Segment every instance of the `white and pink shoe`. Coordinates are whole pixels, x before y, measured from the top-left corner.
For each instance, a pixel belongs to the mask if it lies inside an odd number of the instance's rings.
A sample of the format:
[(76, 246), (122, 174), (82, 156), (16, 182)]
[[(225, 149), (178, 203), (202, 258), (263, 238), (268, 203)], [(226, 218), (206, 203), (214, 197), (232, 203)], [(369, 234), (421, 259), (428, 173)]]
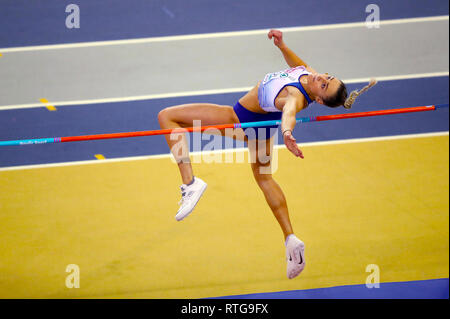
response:
[(185, 184), (181, 185), (182, 198), (179, 203), (180, 207), (175, 217), (177, 221), (180, 221), (186, 217), (192, 212), (200, 198), (206, 189), (208, 185), (204, 181), (197, 177), (194, 177), (192, 182), (188, 185)]
[(304, 243), (293, 234), (292, 234), (287, 237), (285, 245), (286, 245), (287, 270), (287, 277), (290, 279), (297, 277), (303, 270), (305, 266), (305, 262), (304, 253), (305, 247)]

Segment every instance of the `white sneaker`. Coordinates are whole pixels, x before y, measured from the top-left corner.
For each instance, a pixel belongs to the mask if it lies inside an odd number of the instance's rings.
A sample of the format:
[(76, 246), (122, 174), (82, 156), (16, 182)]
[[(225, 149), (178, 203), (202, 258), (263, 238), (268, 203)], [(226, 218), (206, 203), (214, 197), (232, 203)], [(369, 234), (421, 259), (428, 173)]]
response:
[(181, 205), (175, 217), (177, 221), (180, 221), (190, 214), (192, 212), (203, 193), (207, 189), (207, 185), (204, 181), (197, 177), (194, 177), (194, 181), (189, 185), (185, 184), (181, 185), (182, 198), (179, 203)]
[(288, 236), (286, 243), (287, 272), (287, 278), (292, 279), (299, 275), (303, 270), (305, 266), (305, 262), (304, 253), (305, 247), (304, 243), (300, 240), (293, 234)]

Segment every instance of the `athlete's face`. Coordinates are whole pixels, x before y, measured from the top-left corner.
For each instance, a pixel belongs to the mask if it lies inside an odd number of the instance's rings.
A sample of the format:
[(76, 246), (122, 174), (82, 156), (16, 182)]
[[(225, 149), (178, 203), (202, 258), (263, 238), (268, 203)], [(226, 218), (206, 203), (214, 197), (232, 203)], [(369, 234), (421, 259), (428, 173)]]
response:
[(316, 73), (312, 73), (308, 75), (308, 85), (311, 92), (316, 98), (316, 102), (323, 104), (323, 100), (326, 100), (327, 98), (335, 95), (340, 85), (340, 81), (336, 78), (332, 76), (327, 73), (323, 74)]

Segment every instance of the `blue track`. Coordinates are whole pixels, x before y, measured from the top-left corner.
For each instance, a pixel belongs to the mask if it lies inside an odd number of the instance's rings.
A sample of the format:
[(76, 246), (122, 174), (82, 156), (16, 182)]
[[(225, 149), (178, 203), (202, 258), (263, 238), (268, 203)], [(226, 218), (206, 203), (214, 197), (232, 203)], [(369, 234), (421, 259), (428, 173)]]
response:
[[(79, 0), (75, 1), (61, 0), (1, 0), (0, 5), (0, 48), (22, 46), (136, 38), (175, 35), (287, 27), (341, 23), (365, 21), (367, 14), (365, 8), (370, 2), (351, 0), (336, 1), (332, 0), (279, 0), (275, 1), (265, 0), (254, 1), (206, 0)], [(375, 2), (380, 8), (380, 16), (381, 20), (444, 15), (448, 15), (448, 0), (430, 0), (426, 2), (414, 0), (379, 0)], [(80, 9), (80, 29), (67, 29), (65, 25), (66, 15), (66, 5), (76, 3)]]
[[(45, 107), (0, 111), (0, 140), (8, 140), (70, 136), (135, 131), (159, 129), (157, 114), (164, 107), (185, 103), (208, 102), (229, 105), (233, 105), (244, 93), (226, 94), (116, 103), (60, 107), (56, 112), (50, 112)], [(0, 152), (0, 167), (88, 160), (93, 160), (95, 154), (102, 154), (107, 158), (113, 158), (170, 153), (163, 135), (122, 139), (54, 144), (1, 147)], [(449, 111), (447, 107), (436, 111), (311, 123), (299, 124), (293, 133), (299, 143), (344, 139), (449, 131)], [(380, 82), (377, 86), (360, 97), (351, 112), (360, 112), (384, 109), (448, 103), (449, 99), (448, 87), (449, 83), (448, 76), (421, 79)], [(307, 109), (298, 114), (299, 117), (345, 113), (350, 112), (342, 108), (332, 109), (318, 104), (314, 104)], [(360, 85), (348, 85), (348, 90), (359, 89)], [(209, 143), (207, 139), (203, 144)]]

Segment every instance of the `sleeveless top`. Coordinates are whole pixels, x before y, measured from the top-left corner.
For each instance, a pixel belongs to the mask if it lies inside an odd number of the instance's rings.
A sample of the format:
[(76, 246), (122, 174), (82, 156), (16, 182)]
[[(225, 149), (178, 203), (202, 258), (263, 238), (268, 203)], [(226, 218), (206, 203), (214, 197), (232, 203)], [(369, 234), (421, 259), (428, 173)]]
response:
[(304, 89), (300, 82), (300, 77), (306, 75), (310, 74), (312, 72), (308, 72), (304, 66), (298, 66), (296, 67), (277, 72), (267, 74), (264, 79), (260, 84), (258, 91), (258, 97), (260, 105), (263, 110), (267, 112), (283, 112), (275, 107), (275, 100), (278, 95), (284, 87), (289, 86), (293, 86), (299, 89), (306, 99), (309, 105), (312, 101)]

